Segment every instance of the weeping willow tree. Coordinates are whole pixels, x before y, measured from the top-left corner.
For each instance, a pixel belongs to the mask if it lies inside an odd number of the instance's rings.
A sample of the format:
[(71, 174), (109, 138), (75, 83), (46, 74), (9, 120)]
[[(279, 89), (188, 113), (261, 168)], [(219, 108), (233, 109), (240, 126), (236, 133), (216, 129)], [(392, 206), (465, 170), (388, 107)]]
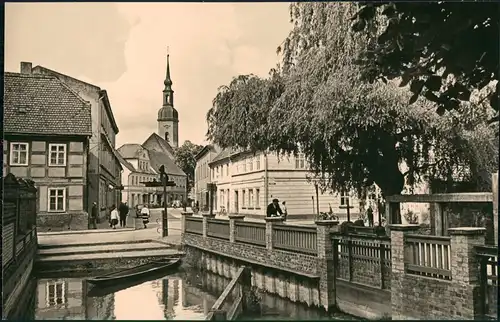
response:
[[(468, 141), (464, 137), (462, 127), (451, 121), (438, 117), (433, 106), (424, 99), (419, 99), (411, 107), (407, 104), (412, 93), (406, 88), (402, 88), (391, 82), (365, 82), (356, 58), (360, 52), (366, 49), (370, 35), (350, 32), (350, 20), (358, 9), (351, 3), (297, 3), (290, 6), (293, 29), (278, 50), (283, 55), (283, 62), (264, 79), (250, 74), (237, 77), (227, 86), (221, 87), (207, 116), (209, 128), (207, 135), (209, 139), (222, 146), (251, 150), (268, 150), (283, 154), (295, 154), (301, 151), (308, 160), (311, 170), (322, 189), (339, 192), (355, 190), (361, 197), (368, 186), (377, 184), (384, 196), (400, 194), (406, 184), (411, 186), (431, 176), (448, 177), (460, 163), (467, 163), (470, 154), (462, 151)], [(400, 222), (400, 213), (396, 213), (393, 218)]]

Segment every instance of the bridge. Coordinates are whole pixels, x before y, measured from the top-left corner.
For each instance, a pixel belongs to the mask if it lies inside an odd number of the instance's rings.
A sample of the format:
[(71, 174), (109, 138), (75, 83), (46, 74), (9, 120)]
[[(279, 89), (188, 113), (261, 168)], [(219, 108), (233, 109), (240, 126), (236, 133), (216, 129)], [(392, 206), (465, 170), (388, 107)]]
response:
[[(485, 245), (485, 229), (476, 227), (448, 228), (448, 236), (430, 235), (421, 231), (419, 225), (391, 224), (389, 237), (378, 230), (362, 227), (355, 230), (341, 231), (339, 223), (335, 221), (317, 221), (312, 225), (296, 225), (284, 223), (279, 218), (266, 218), (262, 221), (246, 220), (243, 215), (230, 215), (222, 219), (209, 215), (195, 216), (191, 213), (185, 212), (182, 217), (181, 230), (186, 259), (201, 268), (225, 277), (235, 277), (241, 265), (251, 268), (251, 284), (259, 289), (293, 301), (321, 307), (328, 311), (339, 309), (343, 312), (366, 318), (421, 319), (468, 319), (497, 317), (498, 246)], [(472, 202), (476, 200), (497, 202), (491, 192), (480, 198), (477, 193), (440, 195), (438, 200), (432, 195), (409, 196), (411, 202)], [(405, 201), (404, 197), (388, 198), (388, 203)], [(498, 216), (498, 207), (494, 204), (495, 216)]]

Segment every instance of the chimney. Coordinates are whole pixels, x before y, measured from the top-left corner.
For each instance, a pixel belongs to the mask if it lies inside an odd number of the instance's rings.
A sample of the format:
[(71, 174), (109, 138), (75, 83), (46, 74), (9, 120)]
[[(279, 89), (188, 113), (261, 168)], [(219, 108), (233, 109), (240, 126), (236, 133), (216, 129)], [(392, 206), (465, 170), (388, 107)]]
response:
[(21, 62), (21, 74), (32, 74), (32, 63), (30, 62)]

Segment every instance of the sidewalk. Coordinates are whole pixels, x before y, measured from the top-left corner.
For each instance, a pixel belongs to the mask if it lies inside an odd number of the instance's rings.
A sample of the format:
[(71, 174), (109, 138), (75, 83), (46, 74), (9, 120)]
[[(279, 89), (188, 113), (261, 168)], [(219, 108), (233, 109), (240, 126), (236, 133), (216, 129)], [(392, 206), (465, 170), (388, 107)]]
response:
[[(154, 224), (149, 224), (147, 229), (134, 230), (125, 228), (113, 230), (114, 229), (98, 230), (99, 231), (92, 230), (55, 233), (38, 233), (38, 241), (39, 245), (70, 245), (87, 244), (110, 243), (118, 243), (157, 240), (163, 240), (161, 234), (161, 225)], [(169, 235), (165, 241), (168, 241), (168, 244), (180, 244), (180, 220), (173, 220), (169, 222)]]

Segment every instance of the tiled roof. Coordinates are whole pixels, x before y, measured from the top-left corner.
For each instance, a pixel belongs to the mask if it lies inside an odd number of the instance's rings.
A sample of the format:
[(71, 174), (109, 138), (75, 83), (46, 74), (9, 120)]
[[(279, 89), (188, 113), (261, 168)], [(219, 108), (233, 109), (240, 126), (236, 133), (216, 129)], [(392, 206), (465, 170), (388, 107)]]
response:
[(231, 148), (225, 148), (227, 149), (223, 149), (209, 164), (214, 163), (218, 161), (220, 161), (227, 158), (236, 152), (237, 152), (235, 149)]
[(136, 171), (133, 165), (123, 158), (121, 154), (117, 151), (116, 150), (116, 155), (120, 163), (124, 166), (129, 170), (133, 172), (135, 172)]
[(143, 148), (141, 145), (137, 144), (124, 144), (118, 149), (117, 150), (122, 157), (122, 158), (126, 159), (137, 158), (137, 153), (139, 149)]
[(52, 135), (91, 135), (91, 111), (90, 104), (83, 99), (56, 78), (51, 76), (32, 75), (6, 72), (4, 76), (4, 132), (8, 133)]
[(175, 163), (166, 153), (164, 153), (156, 151), (149, 150), (148, 149), (150, 158), (151, 166), (157, 171), (159, 171), (159, 167), (164, 164), (167, 174), (178, 175), (184, 176), (186, 175)]
[(143, 144), (144, 146), (148, 140), (152, 139), (156, 140), (161, 147), (164, 151), (164, 152), (168, 153), (173, 156), (174, 155), (174, 151), (170, 144), (163, 138), (158, 135), (159, 134), (153, 133), (146, 140)]

